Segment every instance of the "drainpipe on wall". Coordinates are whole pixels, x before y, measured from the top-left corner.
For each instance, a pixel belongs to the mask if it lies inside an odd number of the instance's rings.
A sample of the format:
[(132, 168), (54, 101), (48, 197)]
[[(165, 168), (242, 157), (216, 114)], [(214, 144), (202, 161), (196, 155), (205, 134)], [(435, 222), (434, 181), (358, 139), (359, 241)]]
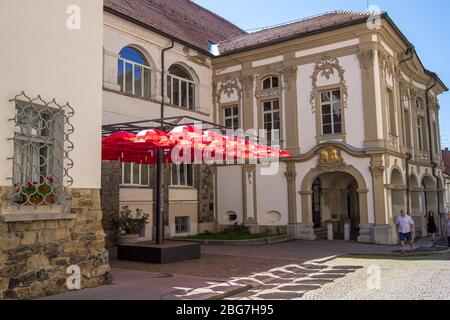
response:
[[(411, 154), (407, 152), (406, 165), (406, 173), (407, 195), (407, 212), (410, 213), (411, 211), (411, 201), (410, 203), (411, 198), (410, 177), (409, 170), (410, 172), (410, 162), (412, 158), (412, 154)], [(406, 49), (405, 54), (406, 57), (402, 59), (399, 63), (399, 66), (404, 63), (408, 61), (413, 59), (415, 52), (415, 47), (411, 45), (410, 47)], [(404, 134), (404, 126), (403, 111), (401, 117), (401, 120), (403, 132)], [(410, 106), (412, 106), (411, 100), (410, 102)], [(401, 106), (401, 111), (403, 108), (403, 106)], [(405, 137), (403, 137), (403, 138), (405, 142)]]
[(434, 82), (430, 87), (426, 89), (426, 94), (425, 98), (427, 114), (428, 122), (428, 133), (429, 153), (430, 161), (433, 167), (432, 172), (433, 175), (436, 180), (436, 194), (438, 213), (439, 217), (441, 215), (441, 211), (439, 197), (439, 178), (436, 172), (437, 167), (438, 165), (433, 159), (434, 147), (432, 141), (431, 119), (430, 115), (429, 98), (428, 94), (437, 84), (437, 76), (435, 73), (431, 73), (432, 78)]
[[(158, 150), (157, 155), (157, 175), (156, 198), (156, 244), (163, 244), (164, 240), (164, 193), (163, 189), (164, 171), (164, 166), (163, 161), (164, 153), (162, 150)], [(169, 47), (162, 49), (161, 56), (161, 120), (160, 118), (161, 131), (165, 130), (164, 129), (164, 118), (165, 96), (164, 92), (165, 84), (165, 52), (173, 48), (175, 44), (174, 40), (171, 38), (171, 44)]]

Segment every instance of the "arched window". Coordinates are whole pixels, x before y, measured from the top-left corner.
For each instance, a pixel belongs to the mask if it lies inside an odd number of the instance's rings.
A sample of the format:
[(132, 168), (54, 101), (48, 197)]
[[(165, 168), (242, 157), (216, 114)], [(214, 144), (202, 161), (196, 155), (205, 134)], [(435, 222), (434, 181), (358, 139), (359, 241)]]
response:
[(262, 83), (263, 87), (263, 90), (275, 89), (279, 88), (279, 77), (277, 76), (270, 76), (266, 78), (265, 78)]
[(147, 60), (141, 52), (134, 48), (130, 47), (125, 47), (119, 52), (118, 67), (118, 83), (121, 87), (121, 91), (132, 95), (149, 99), (151, 96), (151, 69)]
[(194, 80), (189, 72), (183, 67), (179, 65), (174, 65), (169, 68), (169, 73), (167, 77), (167, 94), (170, 100), (170, 103), (177, 106), (186, 108), (191, 110), (195, 110), (195, 84)]

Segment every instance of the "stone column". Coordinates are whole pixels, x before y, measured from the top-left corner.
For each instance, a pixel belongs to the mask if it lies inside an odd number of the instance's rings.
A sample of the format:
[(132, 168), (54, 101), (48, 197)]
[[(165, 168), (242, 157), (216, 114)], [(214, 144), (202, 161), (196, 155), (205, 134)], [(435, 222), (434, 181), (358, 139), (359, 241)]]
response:
[(300, 234), (301, 224), (299, 224), (299, 219), (297, 209), (297, 196), (296, 179), (297, 175), (296, 168), (296, 162), (287, 162), (287, 170), (285, 174), (287, 181), (288, 199), (289, 221), (288, 230), (288, 234), (295, 239), (300, 239)]
[(368, 194), (369, 190), (365, 189), (357, 189), (359, 201), (360, 220), (358, 242), (367, 243), (374, 243), (374, 234), (373, 236), (374, 229), (374, 225), (369, 223), (368, 210)]
[(286, 108), (285, 113), (286, 114), (285, 125), (290, 130), (286, 130), (285, 145), (287, 150), (291, 151), (294, 155), (300, 153), (298, 117), (297, 88), (297, 67), (294, 65), (295, 57), (294, 51), (293, 53), (286, 54), (284, 58), (284, 66), (282, 72), (284, 82), (285, 94), (285, 104)]
[(397, 243), (397, 238), (395, 225), (393, 225), (388, 217), (385, 199), (385, 192), (384, 173), (385, 169), (382, 155), (372, 156), (372, 162), (371, 166), (373, 185), (374, 203), (375, 215), (374, 238), (374, 242), (377, 244), (393, 244)]
[(382, 107), (381, 92), (377, 92), (375, 84), (380, 81), (380, 72), (377, 60), (377, 42), (373, 42), (371, 35), (367, 35), (366, 37), (361, 39), (360, 51), (358, 55), (361, 68), (363, 93), (365, 140), (364, 144), (366, 148), (380, 147), (384, 146), (382, 132), (379, 127), (378, 123), (383, 123), (383, 119), (381, 119), (377, 110)]
[(298, 239), (305, 240), (316, 240), (316, 236), (314, 233), (314, 224), (312, 220), (312, 201), (313, 191), (300, 191), (301, 198), (302, 216), (302, 222), (298, 229)]
[(101, 172), (102, 170), (101, 191), (102, 211), (103, 213), (102, 222), (106, 237), (106, 244), (108, 248), (115, 246), (117, 238), (117, 231), (113, 222), (119, 218), (120, 206), (119, 197), (120, 199), (121, 167), (121, 163), (117, 161), (102, 161)]
[(257, 216), (256, 204), (255, 200), (256, 194), (256, 165), (243, 165), (242, 168), (242, 180), (243, 194), (243, 220), (245, 224), (252, 225), (257, 225), (258, 221)]
[(243, 117), (243, 130), (257, 129), (256, 126), (253, 109), (254, 109), (254, 76), (251, 72), (251, 62), (243, 63), (243, 68), (242, 75), (240, 79), (241, 84), (242, 88), (242, 95)]

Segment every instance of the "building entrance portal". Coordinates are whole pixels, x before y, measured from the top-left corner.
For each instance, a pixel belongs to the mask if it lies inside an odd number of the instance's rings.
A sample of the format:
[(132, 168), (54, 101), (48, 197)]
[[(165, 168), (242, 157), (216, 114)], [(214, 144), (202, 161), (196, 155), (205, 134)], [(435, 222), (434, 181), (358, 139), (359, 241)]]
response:
[(341, 172), (333, 172), (331, 173), (324, 173), (317, 177), (312, 186), (312, 220), (315, 230), (325, 228), (331, 223), (333, 226), (334, 238), (339, 239), (344, 239), (345, 233), (345, 225), (350, 224), (350, 234), (351, 240), (357, 241), (359, 235), (360, 221), (360, 205), (357, 182), (354, 177), (347, 173)]

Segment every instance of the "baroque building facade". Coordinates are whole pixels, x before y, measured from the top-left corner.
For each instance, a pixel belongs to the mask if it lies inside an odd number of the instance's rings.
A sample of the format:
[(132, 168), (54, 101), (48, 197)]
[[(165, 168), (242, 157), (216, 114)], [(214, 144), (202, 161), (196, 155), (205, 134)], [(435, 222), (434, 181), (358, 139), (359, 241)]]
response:
[[(296, 239), (314, 240), (321, 235), (329, 224), (333, 225), (335, 237), (343, 237), (345, 224), (349, 224), (352, 239), (362, 242), (382, 244), (395, 244), (397, 240), (395, 221), (402, 209), (410, 212), (417, 223), (417, 235), (426, 235), (425, 215), (430, 210), (444, 214), (444, 202), (443, 166), (440, 154), (439, 109), (438, 94), (448, 90), (437, 76), (423, 67), (411, 44), (398, 29), (387, 14), (380, 14), (378, 28), (370, 27), (371, 15), (348, 12), (338, 12), (247, 35), (238, 36), (219, 44), (222, 55), (214, 59), (215, 105), (215, 117), (219, 122), (230, 107), (237, 107), (236, 120), (242, 129), (279, 129), (281, 145), (295, 155), (280, 164), (280, 170), (274, 175), (264, 175), (262, 166), (224, 166), (217, 169), (217, 209), (219, 226), (243, 222), (258, 230), (283, 226)], [(330, 26), (323, 24), (318, 27), (318, 21), (326, 20)], [(243, 176), (241, 185), (235, 184)]]

